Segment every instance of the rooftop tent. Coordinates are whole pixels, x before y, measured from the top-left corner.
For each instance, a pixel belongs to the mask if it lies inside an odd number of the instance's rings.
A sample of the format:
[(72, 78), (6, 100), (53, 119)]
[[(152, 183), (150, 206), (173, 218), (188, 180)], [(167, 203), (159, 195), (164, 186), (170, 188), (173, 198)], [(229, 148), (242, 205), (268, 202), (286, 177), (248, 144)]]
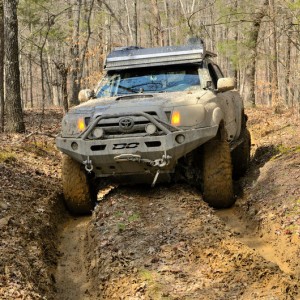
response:
[(140, 68), (154, 66), (162, 66), (178, 64), (194, 63), (201, 62), (204, 56), (216, 56), (212, 53), (206, 51), (203, 41), (198, 39), (191, 42), (184, 46), (172, 46), (153, 48), (127, 47), (120, 48), (116, 49), (110, 53), (107, 57), (105, 66), (105, 70), (115, 70), (135, 68)]

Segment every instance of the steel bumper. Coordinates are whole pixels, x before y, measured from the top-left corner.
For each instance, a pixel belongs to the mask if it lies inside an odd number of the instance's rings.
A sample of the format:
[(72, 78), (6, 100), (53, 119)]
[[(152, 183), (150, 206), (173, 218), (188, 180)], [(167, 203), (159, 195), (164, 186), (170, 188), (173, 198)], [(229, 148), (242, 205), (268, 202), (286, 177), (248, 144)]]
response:
[(105, 177), (113, 175), (140, 174), (148, 173), (160, 169), (160, 173), (168, 173), (173, 171), (178, 159), (195, 149), (213, 137), (217, 135), (218, 126), (209, 127), (171, 132), (160, 136), (131, 137), (122, 139), (84, 139), (80, 137), (74, 138), (57, 136), (56, 141), (56, 145), (62, 152), (70, 156), (79, 162), (90, 165), (85, 169), (92, 168), (96, 175), (100, 177)]

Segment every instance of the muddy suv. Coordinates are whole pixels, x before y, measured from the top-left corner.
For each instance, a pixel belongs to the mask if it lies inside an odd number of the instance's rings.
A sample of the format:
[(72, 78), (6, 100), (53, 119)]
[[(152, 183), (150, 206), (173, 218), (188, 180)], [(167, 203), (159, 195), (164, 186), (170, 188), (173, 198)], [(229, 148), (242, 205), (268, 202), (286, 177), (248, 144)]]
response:
[(165, 182), (185, 180), (201, 189), (205, 201), (215, 208), (231, 207), (235, 200), (233, 192), (232, 178), (241, 176), (246, 170), (250, 156), (250, 134), (246, 127), (246, 117), (244, 113), (243, 102), (238, 92), (234, 90), (234, 80), (223, 76), (222, 70), (211, 60), (217, 55), (207, 51), (201, 40), (194, 40), (183, 46), (152, 48), (126, 47), (117, 49), (107, 56), (105, 67), (106, 74), (95, 90), (84, 90), (79, 93), (81, 104), (73, 108), (63, 117), (61, 134), (56, 138), (57, 147), (64, 153), (62, 165), (62, 175), (63, 187), (66, 204), (73, 213), (88, 213), (92, 208), (96, 196), (95, 181), (104, 176), (122, 183), (149, 183), (153, 186), (158, 182)]

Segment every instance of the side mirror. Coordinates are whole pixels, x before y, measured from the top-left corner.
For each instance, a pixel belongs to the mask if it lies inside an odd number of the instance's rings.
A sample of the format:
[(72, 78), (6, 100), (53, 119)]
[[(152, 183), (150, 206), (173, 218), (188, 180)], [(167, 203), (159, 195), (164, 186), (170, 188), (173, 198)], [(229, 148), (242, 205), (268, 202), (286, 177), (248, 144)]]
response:
[(217, 86), (217, 91), (220, 92), (227, 92), (225, 91), (233, 90), (235, 87), (235, 79), (233, 78), (229, 78), (229, 77), (227, 78), (222, 78), (218, 79)]
[(80, 102), (81, 103), (85, 102), (93, 98), (94, 98), (95, 94), (93, 90), (88, 89), (84, 89), (80, 91), (78, 95), (78, 98)]

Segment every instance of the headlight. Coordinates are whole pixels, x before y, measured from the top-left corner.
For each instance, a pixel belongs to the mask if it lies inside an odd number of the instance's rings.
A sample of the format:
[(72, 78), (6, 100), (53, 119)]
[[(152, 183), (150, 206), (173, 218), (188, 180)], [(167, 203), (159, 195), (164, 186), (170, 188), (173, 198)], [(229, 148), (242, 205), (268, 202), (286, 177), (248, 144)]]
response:
[(171, 125), (176, 126), (189, 127), (203, 125), (205, 121), (206, 115), (206, 111), (203, 105), (201, 104), (198, 104), (194, 105), (188, 105), (176, 107), (175, 106), (171, 116)]
[(61, 132), (63, 137), (69, 137), (77, 135), (85, 130), (89, 124), (90, 118), (89, 116), (74, 114), (68, 114), (66, 115), (65, 115), (62, 121), (62, 128)]

